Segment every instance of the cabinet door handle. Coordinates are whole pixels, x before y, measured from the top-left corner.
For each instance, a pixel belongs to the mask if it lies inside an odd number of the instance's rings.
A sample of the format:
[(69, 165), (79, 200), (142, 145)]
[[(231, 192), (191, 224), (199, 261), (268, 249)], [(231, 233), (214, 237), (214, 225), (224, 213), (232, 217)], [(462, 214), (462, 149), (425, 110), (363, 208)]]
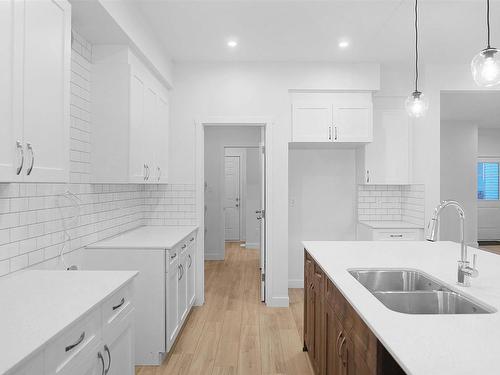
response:
[(83, 341), (85, 337), (85, 332), (82, 332), (80, 336), (76, 342), (72, 344), (65, 347), (65, 352), (69, 352), (70, 351), (76, 347), (83, 342)]
[(370, 181), (370, 173), (368, 169), (366, 172), (366, 182), (369, 183)]
[(190, 242), (193, 242), (194, 241), (194, 237), (193, 236), (190, 240)]
[(338, 138), (338, 131), (336, 125), (334, 130), (335, 132), (335, 134), (334, 139), (337, 140)]
[(185, 243), (182, 247), (182, 249), (185, 249), (187, 246)]
[(112, 309), (113, 311), (119, 308), (125, 303), (125, 299), (123, 297), (118, 305), (112, 307)]
[(339, 358), (342, 358), (343, 361), (342, 354), (342, 349), (344, 344), (345, 344), (346, 339), (347, 338), (343, 337), (340, 344), (338, 348), (338, 352), (337, 353)]
[(146, 164), (146, 173), (147, 171), (146, 177), (146, 181), (148, 181), (150, 176), (150, 169), (148, 164)]
[(111, 354), (108, 346), (106, 345), (104, 345), (104, 349), (107, 354), (108, 358), (108, 365), (105, 371), (104, 370), (104, 375), (107, 375), (111, 367)]
[(146, 164), (143, 164), (143, 180), (146, 181)]
[[(336, 343), (335, 345), (338, 349), (339, 347), (339, 341), (342, 336), (342, 331), (340, 331), (336, 340)], [(338, 352), (337, 350), (337, 355), (339, 356)]]
[(332, 128), (333, 127), (329, 126), (328, 131), (328, 139), (331, 140), (332, 140)]
[(158, 173), (158, 181), (160, 181), (161, 177), (161, 168), (159, 167), (157, 167)]
[(189, 261), (188, 269), (190, 269), (192, 264), (192, 260), (191, 255), (188, 255)]
[(17, 169), (16, 172), (17, 175), (20, 175), (21, 172), (24, 164), (24, 149), (21, 142), (17, 140), (16, 144), (16, 148), (20, 151), (21, 159), (20, 164)]
[(180, 281), (182, 277), (181, 269), (181, 265), (178, 265), (178, 281)]
[(27, 171), (27, 175), (30, 175), (34, 166), (35, 158), (34, 152), (31, 143), (28, 142), (27, 145), (27, 150), (31, 152), (31, 164), (28, 170)]
[(177, 255), (177, 253), (175, 253), (169, 257), (171, 258), (169, 259), (174, 259)]
[(104, 359), (101, 353), (102, 352), (98, 352), (98, 358), (101, 362), (102, 366), (102, 370), (101, 375), (105, 375), (105, 366)]

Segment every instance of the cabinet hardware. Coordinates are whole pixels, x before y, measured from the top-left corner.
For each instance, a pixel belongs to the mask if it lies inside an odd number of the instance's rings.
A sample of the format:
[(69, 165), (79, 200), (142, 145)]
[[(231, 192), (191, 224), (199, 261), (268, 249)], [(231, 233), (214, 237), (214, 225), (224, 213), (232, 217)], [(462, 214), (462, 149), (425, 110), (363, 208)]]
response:
[(193, 236), (190, 240), (190, 242), (193, 242), (194, 241), (194, 237)]
[(34, 166), (35, 158), (34, 152), (31, 143), (28, 142), (27, 145), (27, 150), (31, 152), (31, 164), (28, 170), (27, 171), (27, 175), (30, 175)]
[(334, 139), (337, 140), (338, 140), (338, 131), (336, 125), (335, 127), (334, 131), (335, 129), (335, 134)]
[(331, 126), (329, 126), (328, 131), (328, 139), (331, 140), (332, 140), (332, 130)]
[(98, 358), (101, 362), (102, 366), (102, 370), (101, 375), (106, 375), (105, 372), (105, 366), (104, 359), (101, 353), (102, 352), (98, 352)]
[(104, 373), (106, 375), (107, 375), (111, 367), (111, 354), (108, 346), (106, 345), (104, 345), (104, 349), (108, 356), (108, 365)]
[(368, 169), (366, 172), (366, 182), (369, 183), (370, 181), (370, 173)]
[(143, 175), (143, 180), (146, 181), (146, 174), (147, 176), (146, 169), (146, 164), (143, 164), (143, 171), (144, 177)]
[(192, 260), (191, 255), (188, 255), (189, 261), (188, 269), (190, 269), (192, 264)]
[(342, 350), (344, 343), (345, 345), (346, 338), (344, 335), (341, 341), (339, 348), (338, 346), (338, 352), (337, 352), (339, 359), (340, 357), (343, 361)]
[(403, 234), (391, 234), (390, 237), (393, 238), (402, 238), (403, 236)]
[(20, 165), (18, 167), (16, 171), (16, 175), (20, 175), (21, 172), (23, 167), (24, 161), (24, 149), (21, 142), (17, 140), (16, 144), (16, 148), (20, 151), (21, 159)]
[(177, 253), (175, 253), (169, 257), (171, 258), (169, 259), (174, 259), (177, 255)]
[[(340, 331), (336, 340), (336, 343), (335, 345), (338, 349), (339, 345), (339, 341), (342, 336), (342, 331)], [(337, 354), (339, 357), (338, 351)]]
[(181, 265), (178, 266), (179, 271), (179, 275), (178, 280), (179, 281), (182, 279), (184, 271), (183, 273), (183, 266)]
[(83, 342), (83, 341), (85, 337), (85, 332), (82, 332), (82, 333), (76, 342), (70, 345), (66, 346), (65, 351), (65, 352), (69, 352), (70, 351), (76, 347)]
[(146, 181), (148, 181), (150, 176), (150, 169), (148, 164), (146, 164)]
[(160, 181), (161, 177), (161, 168), (159, 167), (157, 167), (158, 173), (158, 181)]
[(112, 309), (113, 311), (119, 308), (125, 303), (125, 299), (123, 297), (118, 305), (112, 307)]
[(182, 247), (182, 249), (185, 249), (187, 246), (185, 243)]

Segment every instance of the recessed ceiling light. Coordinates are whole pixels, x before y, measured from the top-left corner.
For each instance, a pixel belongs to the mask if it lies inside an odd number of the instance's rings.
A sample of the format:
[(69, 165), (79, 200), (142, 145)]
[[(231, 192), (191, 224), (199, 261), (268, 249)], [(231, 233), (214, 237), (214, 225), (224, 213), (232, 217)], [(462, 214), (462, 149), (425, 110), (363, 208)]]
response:
[(341, 41), (338, 44), (339, 48), (342, 48), (343, 49), (348, 47), (349, 46), (349, 42), (345, 40)]
[(239, 43), (235, 40), (230, 40), (227, 42), (227, 46), (231, 48), (235, 48), (238, 44)]

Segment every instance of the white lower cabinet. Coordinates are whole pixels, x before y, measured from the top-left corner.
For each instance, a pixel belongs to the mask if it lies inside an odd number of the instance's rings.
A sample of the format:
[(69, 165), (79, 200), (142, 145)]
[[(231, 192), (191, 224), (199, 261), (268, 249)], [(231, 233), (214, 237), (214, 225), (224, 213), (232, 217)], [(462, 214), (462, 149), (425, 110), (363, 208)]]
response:
[[(10, 375), (134, 375), (135, 371), (134, 334), (134, 306), (132, 298), (132, 284), (128, 283), (104, 301), (98, 306), (80, 318), (51, 341), (47, 343), (36, 357), (30, 359), (17, 370), (7, 373)], [(119, 303), (114, 302), (118, 299)]]
[(357, 228), (356, 239), (359, 241), (420, 241), (424, 239), (423, 228), (374, 228), (368, 225), (362, 223), (358, 223)]
[[(180, 332), (193, 305), (195, 298), (194, 250), (196, 246), (196, 232), (194, 231), (169, 250), (162, 248), (145, 248), (131, 246), (124, 248), (106, 243), (105, 247), (99, 243), (93, 244), (86, 248), (84, 258), (84, 268), (98, 270), (135, 270), (140, 271), (135, 281), (136, 301), (135, 348), (135, 365), (160, 365), (165, 355), (171, 349)], [(126, 374), (124, 371), (116, 374)], [(117, 236), (116, 241), (121, 241)], [(111, 349), (109, 342), (107, 346)]]

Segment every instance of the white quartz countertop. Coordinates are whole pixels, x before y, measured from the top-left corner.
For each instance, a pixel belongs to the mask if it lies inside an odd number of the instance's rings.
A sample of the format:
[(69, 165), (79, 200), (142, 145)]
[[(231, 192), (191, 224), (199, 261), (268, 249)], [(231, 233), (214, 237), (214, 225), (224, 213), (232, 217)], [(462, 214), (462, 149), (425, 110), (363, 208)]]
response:
[(127, 249), (134, 249), (138, 248), (147, 249), (171, 249), (192, 233), (197, 230), (198, 227), (194, 226), (143, 226), (95, 243), (86, 247), (89, 248), (104, 248)]
[[(499, 373), (500, 345), (500, 256), (469, 247), (469, 258), (478, 253), (479, 278), (472, 278), (472, 287), (460, 287), (456, 284), (457, 274), (457, 262), (460, 251), (460, 244), (452, 242), (431, 242), (419, 241), (409, 242), (375, 241), (344, 242), (324, 241), (307, 241), (302, 244), (318, 263), (370, 328), (408, 375), (423, 375), (472, 374), (491, 375)], [(491, 314), (463, 315), (413, 315), (400, 313), (390, 310), (379, 301), (353, 277), (346, 270), (354, 268), (402, 268), (400, 267), (419, 269), (444, 282), (450, 287), (494, 308), (498, 311)]]
[(80, 317), (93, 308), (136, 275), (136, 271), (55, 271), (27, 270), (0, 279), (0, 374), (4, 374), (56, 336)]
[(391, 221), (359, 221), (360, 224), (363, 224), (374, 229), (423, 229), (423, 225), (420, 225), (406, 222), (402, 221), (395, 221), (389, 220)]

